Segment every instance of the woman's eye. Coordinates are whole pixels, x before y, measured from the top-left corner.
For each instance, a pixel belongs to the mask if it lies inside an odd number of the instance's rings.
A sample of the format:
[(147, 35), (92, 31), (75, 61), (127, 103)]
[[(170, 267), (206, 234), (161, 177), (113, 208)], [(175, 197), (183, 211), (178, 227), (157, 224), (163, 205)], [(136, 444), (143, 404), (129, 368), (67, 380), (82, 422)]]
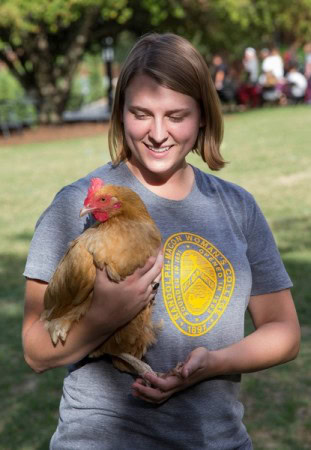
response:
[(169, 117), (171, 121), (176, 122), (181, 122), (183, 120), (183, 116), (171, 116)]
[(147, 116), (149, 115), (143, 114), (135, 114), (135, 118), (139, 120), (143, 120), (149, 117)]

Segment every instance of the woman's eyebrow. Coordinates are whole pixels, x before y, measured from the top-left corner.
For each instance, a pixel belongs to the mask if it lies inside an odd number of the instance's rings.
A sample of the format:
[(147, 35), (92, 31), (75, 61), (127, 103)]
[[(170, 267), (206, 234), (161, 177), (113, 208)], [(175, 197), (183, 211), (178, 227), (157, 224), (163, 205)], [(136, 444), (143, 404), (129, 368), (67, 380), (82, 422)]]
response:
[[(168, 115), (179, 113), (189, 113), (191, 109), (187, 108), (177, 108), (179, 109), (175, 109), (166, 111), (166, 114), (170, 114)], [(150, 110), (141, 106), (136, 105), (133, 105), (129, 106), (130, 111), (131, 110), (139, 111), (143, 112), (148, 113), (150, 114), (151, 112)]]
[(167, 111), (167, 114), (185, 113), (189, 113), (190, 111), (190, 109), (188, 108), (178, 108), (180, 109), (176, 109)]
[(147, 113), (148, 113), (152, 112), (146, 108), (139, 106), (134, 105), (130, 105), (129, 108), (131, 110), (139, 111)]

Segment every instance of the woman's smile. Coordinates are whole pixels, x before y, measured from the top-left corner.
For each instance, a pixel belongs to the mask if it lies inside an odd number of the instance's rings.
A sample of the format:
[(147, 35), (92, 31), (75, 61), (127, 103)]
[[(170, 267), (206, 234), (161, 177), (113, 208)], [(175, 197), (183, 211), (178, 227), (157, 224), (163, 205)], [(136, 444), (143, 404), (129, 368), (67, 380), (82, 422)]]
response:
[(147, 148), (153, 152), (157, 154), (161, 154), (168, 153), (168, 151), (174, 146), (172, 145), (159, 147), (145, 143), (144, 143)]

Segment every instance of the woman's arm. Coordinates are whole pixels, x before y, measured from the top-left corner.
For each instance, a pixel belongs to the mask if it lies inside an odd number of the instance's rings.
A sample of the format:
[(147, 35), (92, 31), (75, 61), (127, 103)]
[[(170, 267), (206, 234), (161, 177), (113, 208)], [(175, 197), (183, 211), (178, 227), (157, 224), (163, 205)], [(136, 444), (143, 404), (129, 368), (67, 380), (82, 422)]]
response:
[(241, 341), (229, 347), (218, 351), (219, 363), (220, 367), (223, 367), (224, 373), (244, 373), (258, 371), (279, 364), (287, 362), (295, 358), (299, 352), (300, 340), (300, 328), (293, 300), (289, 289), (273, 293), (251, 297), (249, 304), (249, 310), (256, 330)]
[(257, 371), (292, 360), (298, 355), (300, 341), (300, 329), (297, 316), (291, 294), (289, 290), (283, 290), (278, 292), (252, 297), (249, 304), (249, 310), (256, 330), (240, 341), (228, 347), (214, 351), (209, 351), (205, 348), (200, 347), (191, 352), (183, 366), (180, 377), (176, 376), (170, 376), (164, 379), (149, 374), (145, 377), (151, 382), (153, 387), (144, 386), (141, 379), (136, 380), (132, 387), (134, 395), (150, 402), (161, 403), (167, 400), (171, 395), (200, 381), (220, 375), (239, 373), (245, 373)]
[(32, 369), (39, 373), (49, 369), (77, 362), (94, 350), (114, 333), (116, 329), (124, 325), (137, 315), (150, 301), (154, 295), (151, 284), (160, 275), (162, 264), (162, 255), (160, 251), (157, 258), (150, 258), (144, 267), (136, 270), (133, 274), (120, 283), (114, 283), (109, 280), (105, 271), (97, 270), (91, 307), (84, 317), (78, 322), (74, 323), (67, 337), (65, 344), (59, 343), (54, 347), (49, 334), (40, 318), (44, 308), (44, 294), (48, 284), (38, 280), (28, 279), (26, 283), (24, 317), (22, 335), (25, 360)]

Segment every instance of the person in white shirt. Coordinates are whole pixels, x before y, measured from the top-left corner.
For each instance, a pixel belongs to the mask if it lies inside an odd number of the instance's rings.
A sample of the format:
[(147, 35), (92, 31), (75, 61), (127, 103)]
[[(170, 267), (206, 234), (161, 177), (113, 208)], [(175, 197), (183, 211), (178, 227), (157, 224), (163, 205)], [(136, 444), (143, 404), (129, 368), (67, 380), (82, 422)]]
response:
[(307, 86), (307, 79), (303, 74), (298, 71), (296, 63), (293, 63), (289, 66), (289, 70), (285, 78), (286, 82), (285, 89), (285, 93), (288, 100), (296, 102), (300, 100), (303, 100), (306, 92)]
[(265, 73), (270, 72), (279, 80), (281, 80), (284, 76), (284, 65), (283, 60), (279, 53), (278, 49), (274, 47), (275, 48), (272, 48), (269, 55), (263, 60), (262, 67), (262, 71)]
[(282, 57), (281, 57), (277, 48), (273, 47), (270, 51), (268, 55), (263, 59), (262, 66), (262, 72), (258, 80), (259, 83), (262, 87), (262, 100), (270, 102), (278, 102), (282, 96), (282, 93), (284, 81), (284, 65)]

